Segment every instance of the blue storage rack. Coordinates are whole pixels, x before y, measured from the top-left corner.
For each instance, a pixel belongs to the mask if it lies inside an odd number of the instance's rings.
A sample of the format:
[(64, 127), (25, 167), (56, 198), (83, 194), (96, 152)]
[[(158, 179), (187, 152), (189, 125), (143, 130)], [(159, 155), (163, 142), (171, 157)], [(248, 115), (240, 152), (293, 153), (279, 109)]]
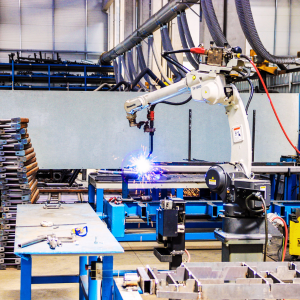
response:
[(35, 90), (74, 90), (91, 91), (97, 88), (100, 84), (105, 83), (114, 84), (115, 80), (113, 67), (109, 65), (74, 64), (65, 62), (60, 64), (18, 63), (13, 62), (9, 63), (0, 63), (0, 89), (26, 90), (30, 89)]

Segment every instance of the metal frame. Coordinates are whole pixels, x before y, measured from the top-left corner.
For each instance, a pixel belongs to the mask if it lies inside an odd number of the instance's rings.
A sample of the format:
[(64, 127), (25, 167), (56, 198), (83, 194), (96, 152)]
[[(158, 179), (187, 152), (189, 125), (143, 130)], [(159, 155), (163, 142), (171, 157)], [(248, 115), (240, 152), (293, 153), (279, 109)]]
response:
[[(0, 70), (4, 71), (6, 70), (12, 73), (10, 75), (0, 74), (0, 81), (9, 82), (13, 83), (10, 85), (1, 85), (0, 89), (27, 89), (50, 90), (82, 90), (87, 91), (89, 90), (94, 91), (98, 86), (100, 81), (103, 83), (115, 83), (114, 76), (103, 75), (100, 73), (113, 73), (113, 67), (109, 65), (105, 66), (99, 65), (93, 65), (71, 64), (66, 63), (60, 64), (18, 64), (13, 61), (10, 63), (4, 63), (0, 64)], [(14, 71), (29, 71), (46, 73), (44, 75), (40, 74), (24, 75), (16, 75)], [(83, 85), (81, 87), (73, 86), (62, 87), (60, 86), (53, 86), (53, 84), (69, 84), (67, 83)], [(59, 75), (51, 74), (51, 72), (71, 72), (70, 76), (64, 75)], [(92, 76), (88, 76), (87, 72), (92, 72), (99, 73), (99, 75)], [(27, 85), (16, 86), (17, 82), (23, 83), (27, 83)], [(72, 76), (72, 74), (83, 73), (81, 76)], [(88, 84), (95, 84), (92, 86), (88, 86)], [(38, 84), (44, 84), (42, 85), (36, 85)]]
[[(31, 284), (49, 284), (72, 283), (79, 283), (79, 300), (97, 300), (98, 290), (99, 289), (98, 285), (97, 280), (92, 280), (85, 268), (85, 266), (89, 260), (90, 265), (92, 261), (96, 261), (98, 257), (96, 256), (79, 256), (79, 275), (71, 275), (37, 276), (32, 276), (32, 259), (31, 255), (24, 255), (21, 259), (21, 271), (20, 300), (31, 300)], [(112, 299), (113, 273), (113, 256), (103, 256), (102, 281), (103, 279), (102, 288), (102, 299)]]
[[(176, 195), (179, 198), (183, 198), (183, 189), (192, 187), (196, 184), (202, 188), (207, 188), (205, 183), (199, 182), (200, 183), (151, 183), (142, 185), (129, 183), (127, 188), (135, 190), (146, 190), (146, 193), (152, 194), (153, 200), (148, 202), (125, 200), (120, 204), (116, 204), (108, 201), (109, 197), (105, 196), (104, 191), (115, 190), (122, 190), (122, 182), (99, 182), (95, 180), (95, 177), (90, 175), (89, 178), (88, 195), (89, 203), (95, 210), (99, 217), (105, 221), (112, 233), (119, 242), (140, 241), (156, 241), (155, 227), (156, 217), (156, 211), (160, 205), (158, 197), (159, 191), (163, 195), (166, 190), (172, 188), (173, 190), (172, 194), (175, 194), (175, 189), (177, 184)], [(219, 217), (223, 208), (223, 203), (219, 200), (192, 200), (186, 202), (186, 216), (193, 216), (201, 218), (201, 222), (197, 221), (186, 222), (186, 226), (187, 230), (186, 235), (186, 240), (215, 240), (213, 229), (221, 227), (221, 221)], [(288, 200), (286, 201), (272, 201), (268, 212), (276, 213), (283, 218), (289, 223), (289, 215), (292, 209), (300, 207), (300, 201), (294, 201)], [(125, 222), (131, 218), (136, 219), (131, 222)]]

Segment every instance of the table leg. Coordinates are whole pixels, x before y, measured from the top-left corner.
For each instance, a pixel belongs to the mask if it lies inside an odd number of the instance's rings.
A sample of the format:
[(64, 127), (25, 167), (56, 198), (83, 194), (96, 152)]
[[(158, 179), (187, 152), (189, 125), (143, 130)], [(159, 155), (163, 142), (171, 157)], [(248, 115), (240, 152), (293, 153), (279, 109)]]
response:
[[(88, 299), (91, 300), (97, 300), (97, 296), (98, 292), (97, 287), (97, 280), (92, 280), (90, 276), (88, 278)], [(89, 265), (91, 265), (92, 261), (97, 261), (98, 256), (89, 256)]]
[(102, 300), (112, 300), (113, 280), (113, 256), (104, 256), (103, 259), (102, 279)]
[(183, 199), (184, 189), (180, 188), (178, 190), (177, 188), (176, 197), (179, 198)]
[(31, 286), (32, 266), (32, 259), (30, 255), (27, 255), (21, 258), (21, 272), (20, 281), (21, 279), (20, 286), (20, 300), (31, 300)]
[[(82, 276), (87, 275), (87, 269), (86, 271), (85, 267), (87, 264), (87, 256), (80, 256), (79, 259), (79, 276)], [(80, 282), (79, 285), (79, 300), (85, 300), (85, 297), (82, 289), (80, 285)]]
[(93, 207), (91, 208), (94, 208), (95, 200), (95, 187), (91, 184), (89, 184), (88, 189), (88, 201), (91, 206)]
[(97, 189), (96, 192), (97, 190), (96, 199), (96, 212), (100, 212), (103, 213), (103, 204), (104, 190), (102, 189)]

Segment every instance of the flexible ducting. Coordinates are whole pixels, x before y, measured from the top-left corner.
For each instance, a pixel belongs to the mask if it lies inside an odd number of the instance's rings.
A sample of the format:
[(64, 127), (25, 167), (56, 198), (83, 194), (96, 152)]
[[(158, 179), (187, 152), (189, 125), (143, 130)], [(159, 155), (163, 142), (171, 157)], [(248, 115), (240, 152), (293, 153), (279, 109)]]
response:
[[(173, 51), (173, 47), (171, 41), (168, 30), (168, 28), (165, 24), (162, 28), (162, 30), (164, 34), (165, 39), (166, 51)], [(178, 71), (180, 74), (183, 79), (186, 75), (182, 70), (178, 69)], [(171, 54), (170, 57), (172, 57), (177, 63), (178, 61), (178, 60), (175, 54)]]
[(145, 68), (137, 77), (130, 85), (131, 89), (133, 89), (138, 83), (141, 78), (145, 76), (145, 74), (146, 74), (152, 78), (156, 83), (162, 87), (162, 88), (166, 86), (149, 68)]
[[(136, 48), (137, 52), (137, 56), (139, 64), (139, 65), (141, 72), (145, 69), (147, 68), (144, 57), (142, 47), (140, 43)], [(148, 83), (150, 87), (150, 85), (152, 86), (150, 79), (147, 73), (144, 73), (144, 78)]]
[(151, 45), (152, 50), (155, 61), (158, 68), (161, 74), (164, 79), (169, 85), (173, 83), (169, 80), (169, 79), (164, 73), (161, 67), (161, 65), (159, 61), (158, 60), (158, 55), (154, 41), (153, 36), (152, 34), (150, 37), (149, 35), (148, 41), (150, 40), (152, 41), (150, 45)]
[(210, 20), (214, 27), (214, 31), (220, 43), (220, 47), (224, 47), (224, 44), (227, 43), (229, 47), (229, 45), (227, 40), (223, 33), (223, 32), (220, 26), (217, 18), (215, 12), (213, 5), (212, 0), (202, 0), (201, 5), (204, 1), (206, 3), (206, 7), (208, 16)]
[(171, 0), (156, 13), (149, 18), (149, 19), (130, 35), (122, 42), (112, 49), (107, 52), (103, 53), (100, 58), (101, 64), (107, 64), (118, 56), (126, 52), (136, 46), (137, 42), (141, 42), (142, 40), (146, 38), (159, 28), (161, 24), (165, 24), (171, 21), (176, 17), (178, 12), (182, 11), (188, 8), (186, 4), (188, 1), (189, 5), (199, 2), (199, 0)]
[(116, 84), (119, 82), (118, 69), (117, 63), (116, 60), (113, 60), (113, 66), (115, 78)]
[(202, 9), (206, 23), (208, 27), (208, 28), (213, 40), (218, 47), (223, 47), (224, 45), (220, 39), (219, 38), (215, 30), (215, 24), (213, 24), (208, 13), (208, 8), (207, 10), (206, 2), (205, 0), (201, 0), (201, 3)]
[(124, 88), (129, 88), (130, 86), (130, 84), (128, 82), (124, 81), (120, 81), (120, 82), (110, 89), (110, 91), (115, 91), (123, 85), (126, 87)]
[[(175, 83), (181, 80), (182, 78), (182, 76), (180, 74), (176, 69), (173, 64), (172, 64), (168, 62), (167, 63), (167, 64), (171, 71), (174, 75), (175, 76), (173, 80)], [(165, 37), (162, 29), (161, 27), (161, 32), (162, 46), (164, 50), (164, 51), (168, 51), (167, 48), (165, 41)]]
[[(188, 48), (194, 48), (195, 46), (195, 45), (191, 36), (191, 35), (188, 24), (185, 11), (181, 12), (181, 20), (183, 28), (187, 42), (189, 46)], [(198, 59), (197, 54), (193, 54), (195, 60), (197, 61)]]
[(249, 43), (253, 49), (258, 55), (267, 60), (273, 63), (278, 64), (293, 64), (297, 63), (295, 57), (287, 56), (289, 57), (277, 56), (273, 55), (268, 52), (263, 45), (260, 39), (256, 29), (250, 5), (249, 0), (235, 0), (236, 6), (237, 11), (241, 26), (244, 33)]
[(125, 76), (127, 80), (127, 81), (131, 81), (130, 75), (129, 74), (128, 69), (126, 65), (124, 55), (122, 55), (120, 56), (122, 65), (124, 70)]
[[(133, 78), (134, 77), (131, 81), (131, 82), (139, 75), (137, 75), (135, 67), (133, 62), (132, 51), (128, 51), (127, 53), (128, 65), (129, 69), (129, 73), (133, 74)], [(139, 85), (142, 87), (147, 90), (147, 89), (141, 81), (139, 81)]]
[[(178, 29), (182, 45), (183, 48), (185, 49), (189, 48), (186, 40), (182, 24), (181, 19), (181, 15), (179, 14), (177, 15), (177, 19)], [(198, 64), (194, 59), (191, 53), (187, 52), (185, 53), (188, 60), (194, 68), (194, 69), (198, 70), (199, 65)]]

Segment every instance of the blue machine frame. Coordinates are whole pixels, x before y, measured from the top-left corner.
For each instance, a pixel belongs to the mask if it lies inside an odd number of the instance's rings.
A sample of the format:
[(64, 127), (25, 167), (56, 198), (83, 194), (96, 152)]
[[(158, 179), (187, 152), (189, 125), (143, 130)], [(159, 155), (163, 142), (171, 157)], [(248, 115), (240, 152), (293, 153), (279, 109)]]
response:
[[(135, 201), (128, 201), (124, 200), (121, 204), (112, 203), (104, 198), (104, 188), (96, 188), (89, 182), (88, 192), (89, 194), (89, 202), (95, 209), (99, 217), (105, 221), (114, 236), (119, 242), (140, 241), (156, 241), (155, 227), (156, 217), (156, 211), (161, 203), (157, 200), (147, 202)], [(189, 228), (199, 229), (199, 232), (187, 232), (186, 235), (186, 240), (214, 240), (214, 229), (222, 227), (222, 222), (218, 217), (223, 209), (223, 205), (222, 201), (216, 200), (192, 200), (186, 202), (186, 217), (193, 216), (201, 219), (197, 221), (186, 222), (187, 231), (189, 231)], [(288, 225), (290, 215), (292, 208), (300, 208), (300, 201), (284, 200), (286, 201), (273, 201), (268, 211), (275, 213), (286, 220)], [(127, 223), (125, 219), (130, 217), (142, 220), (144, 222)], [(292, 195), (291, 178), (287, 178), (288, 184), (286, 193)], [(183, 189), (176, 189), (176, 196), (183, 199)], [(274, 192), (275, 176), (273, 177), (272, 192), (274, 197)], [(141, 228), (149, 231), (153, 228), (152, 232), (142, 232)], [(158, 189), (151, 192), (158, 196)], [(130, 233), (131, 229), (136, 229), (134, 233)]]

